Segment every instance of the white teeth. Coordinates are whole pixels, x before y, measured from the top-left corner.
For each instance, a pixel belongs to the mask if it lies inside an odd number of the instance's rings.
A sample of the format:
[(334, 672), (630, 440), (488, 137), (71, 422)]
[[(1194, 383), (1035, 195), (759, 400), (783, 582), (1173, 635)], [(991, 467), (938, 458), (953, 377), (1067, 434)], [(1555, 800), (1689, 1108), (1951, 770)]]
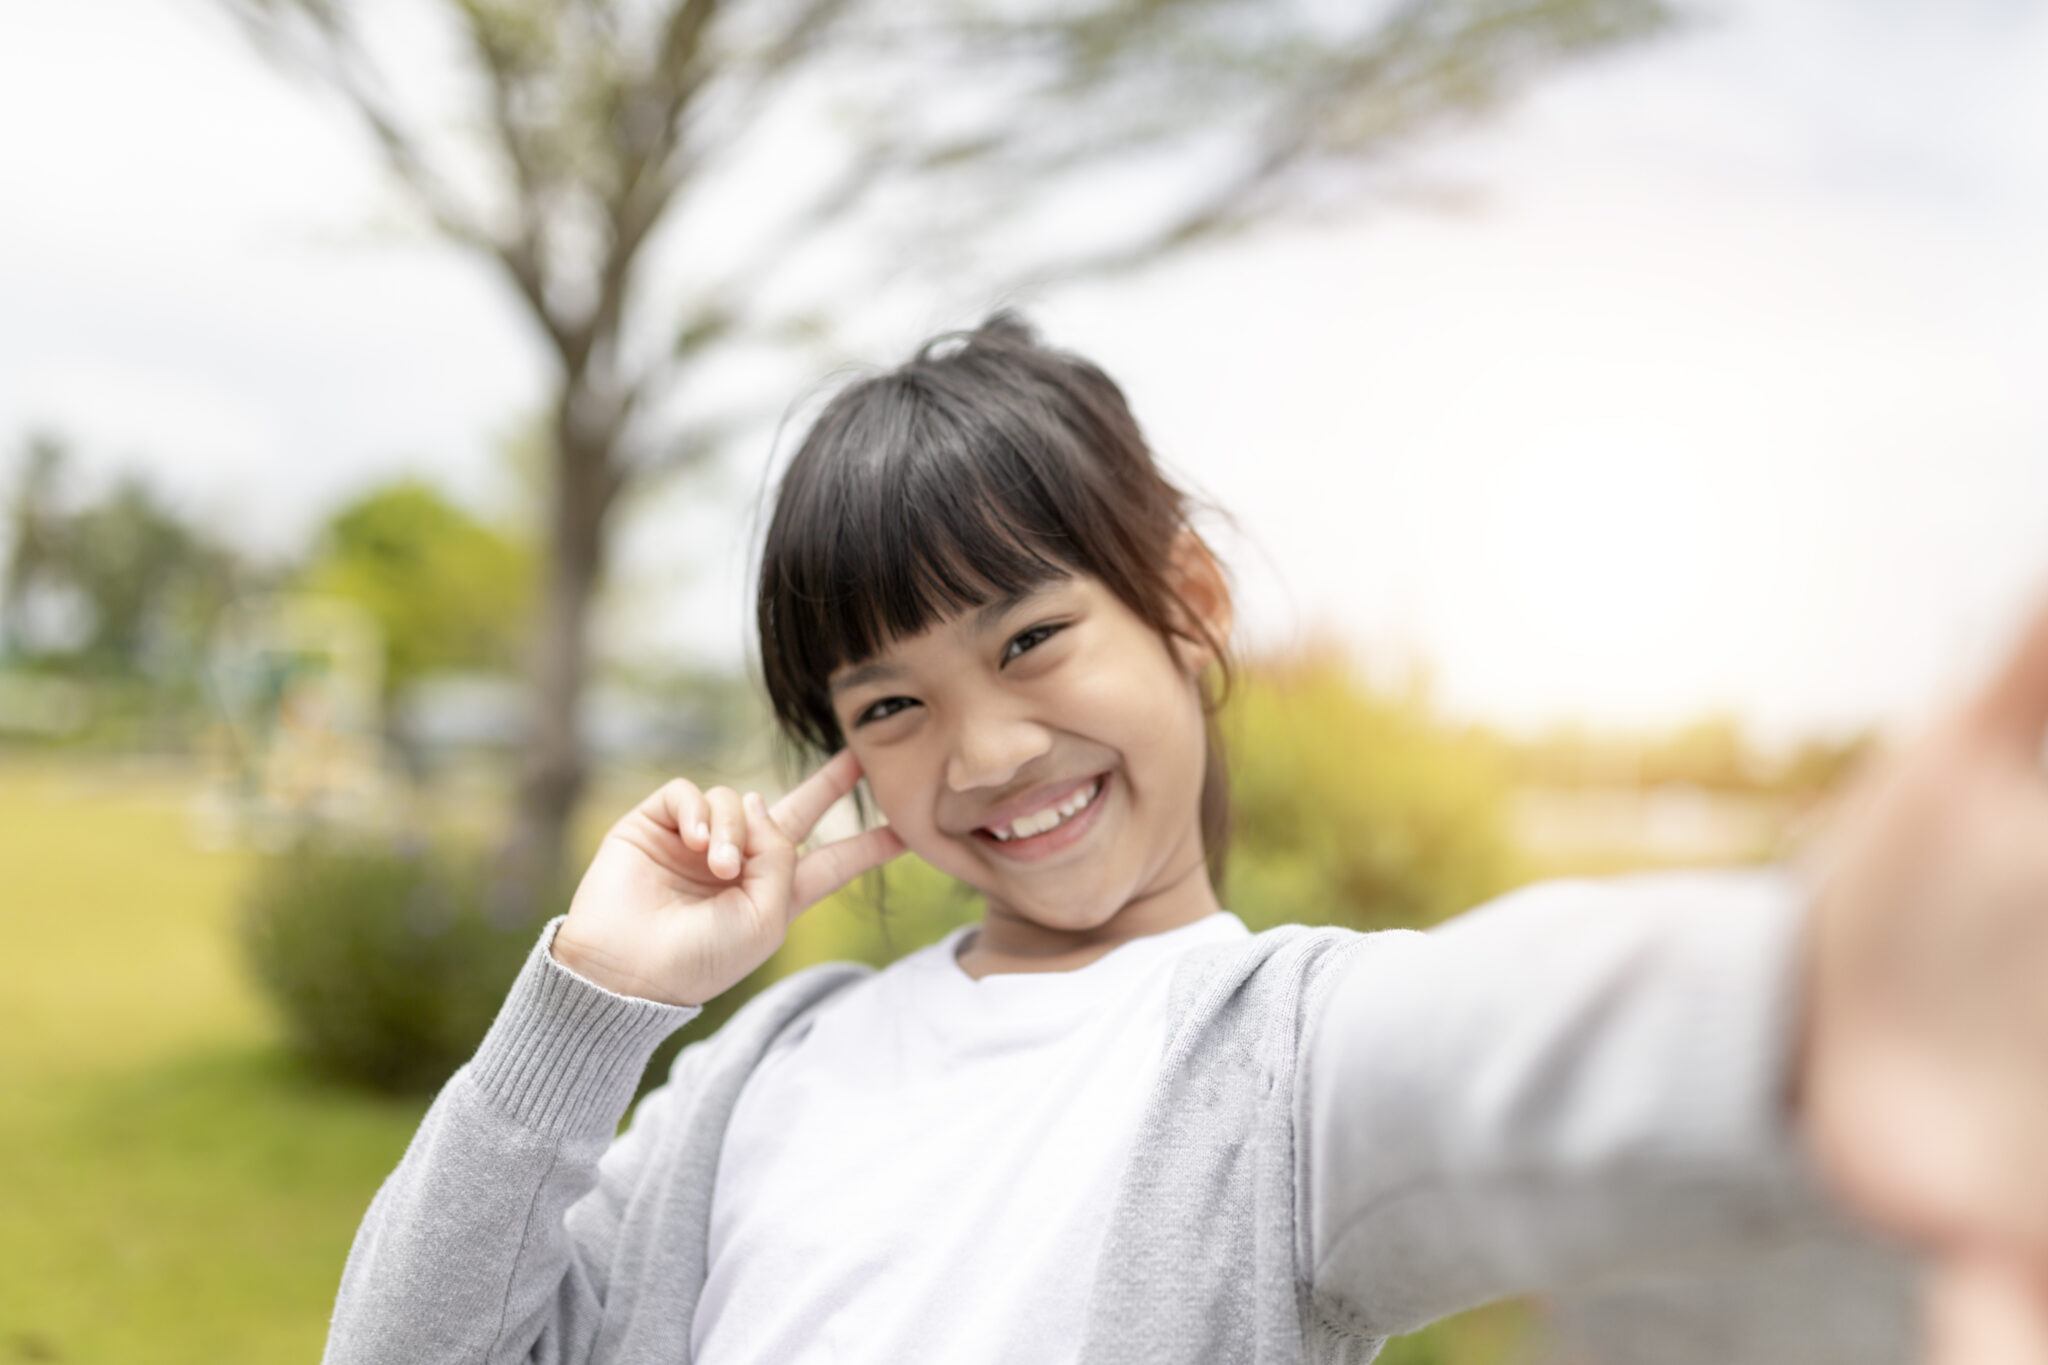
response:
[(1066, 802), (1012, 822), (1004, 829), (993, 829), (989, 831), (997, 840), (1006, 842), (1013, 839), (1029, 837), (1049, 830), (1087, 806), (1094, 797), (1099, 783), (1089, 783)]

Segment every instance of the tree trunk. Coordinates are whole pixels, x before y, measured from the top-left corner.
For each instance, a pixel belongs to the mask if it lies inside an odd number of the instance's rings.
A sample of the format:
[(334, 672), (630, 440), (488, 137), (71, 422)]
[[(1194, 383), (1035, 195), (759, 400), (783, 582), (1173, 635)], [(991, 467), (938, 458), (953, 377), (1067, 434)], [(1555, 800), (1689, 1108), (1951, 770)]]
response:
[(604, 574), (604, 523), (613, 498), (615, 430), (587, 431), (574, 417), (590, 401), (589, 385), (571, 383), (557, 401), (554, 428), (553, 492), (543, 593), (532, 650), (529, 724), (511, 827), (501, 849), (494, 878), (491, 917), (502, 926), (531, 925), (566, 910), (573, 883), (567, 879), (568, 827), (586, 782), (587, 768), (579, 717), (586, 680), (591, 609)]

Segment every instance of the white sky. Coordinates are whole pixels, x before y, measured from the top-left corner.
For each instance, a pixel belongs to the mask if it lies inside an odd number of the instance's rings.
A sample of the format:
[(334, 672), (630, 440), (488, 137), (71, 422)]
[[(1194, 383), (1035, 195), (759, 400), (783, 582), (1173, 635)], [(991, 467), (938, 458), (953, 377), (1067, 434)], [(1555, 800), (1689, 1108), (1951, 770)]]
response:
[[(1376, 669), (1425, 656), (1448, 709), (1519, 726), (1575, 714), (1610, 723), (1661, 723), (1719, 705), (1739, 709), (1767, 737), (1911, 720), (1977, 676), (2048, 576), (2048, 79), (2048, 5), (1996, 0), (1750, 0), (1721, 24), (1576, 70), (1414, 163), (1485, 191), (1482, 212), (1454, 216), (1388, 206), (1335, 230), (1274, 232), (1107, 283), (1022, 300), (1052, 341), (1089, 353), (1120, 379), (1169, 465), (1241, 517), (1252, 538), (1221, 543), (1240, 577), (1245, 643), (1270, 644), (1327, 621)], [(0, 472), (31, 425), (63, 430), (97, 471), (147, 462), (160, 487), (257, 546), (291, 545), (339, 495), (402, 470), (430, 469), (473, 497), (493, 488), (496, 446), (540, 392), (540, 358), (496, 280), (451, 251), (393, 230), (392, 200), (340, 112), (279, 79), (199, 0), (19, 0), (0, 9)], [(749, 502), (767, 443), (722, 484), (648, 502), (630, 525), (610, 627), (612, 648), (736, 662), (749, 647)], [(971, 322), (994, 300), (962, 298), (939, 315), (875, 324), (875, 361), (895, 361), (931, 329)]]

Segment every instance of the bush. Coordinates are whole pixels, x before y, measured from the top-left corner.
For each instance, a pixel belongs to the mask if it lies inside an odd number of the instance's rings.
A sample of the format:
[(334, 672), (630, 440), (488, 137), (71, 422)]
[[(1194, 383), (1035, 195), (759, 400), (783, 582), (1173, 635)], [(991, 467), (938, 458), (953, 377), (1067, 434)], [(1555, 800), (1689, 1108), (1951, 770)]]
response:
[(1429, 926), (1504, 892), (1520, 881), (1517, 852), (1506, 821), (1510, 775), (1482, 737), (1447, 724), (1435, 711), (1426, 692), (1385, 693), (1360, 678), (1343, 650), (1327, 640), (1311, 640), (1293, 653), (1248, 661), (1224, 717), (1235, 817), (1235, 837), (1222, 902), (1256, 931), (1283, 923), (1335, 923), (1362, 930)]
[[(394, 844), (363, 836), (309, 835), (263, 862), (241, 906), (237, 928), (242, 948), (259, 985), (280, 1015), (292, 1047), (320, 1070), (389, 1094), (436, 1090), (476, 1050), (546, 920), (501, 927), (485, 914), (486, 862), (480, 853), (448, 846)], [(567, 894), (542, 901), (567, 906)]]

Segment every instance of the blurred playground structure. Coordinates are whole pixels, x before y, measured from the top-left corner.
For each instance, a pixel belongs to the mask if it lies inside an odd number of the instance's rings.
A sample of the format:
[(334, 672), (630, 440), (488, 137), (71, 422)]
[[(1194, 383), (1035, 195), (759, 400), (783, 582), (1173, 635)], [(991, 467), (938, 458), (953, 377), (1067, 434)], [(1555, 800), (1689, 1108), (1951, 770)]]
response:
[(198, 812), (212, 823), (215, 843), (236, 835), (270, 846), (310, 820), (364, 821), (393, 802), (395, 784), (384, 754), (382, 704), (384, 644), (380, 627), (368, 610), (344, 599), (306, 594), (272, 594), (234, 601), (221, 616), (208, 650), (206, 675), (215, 704), (215, 721), (202, 736), (200, 749), (212, 778)]

